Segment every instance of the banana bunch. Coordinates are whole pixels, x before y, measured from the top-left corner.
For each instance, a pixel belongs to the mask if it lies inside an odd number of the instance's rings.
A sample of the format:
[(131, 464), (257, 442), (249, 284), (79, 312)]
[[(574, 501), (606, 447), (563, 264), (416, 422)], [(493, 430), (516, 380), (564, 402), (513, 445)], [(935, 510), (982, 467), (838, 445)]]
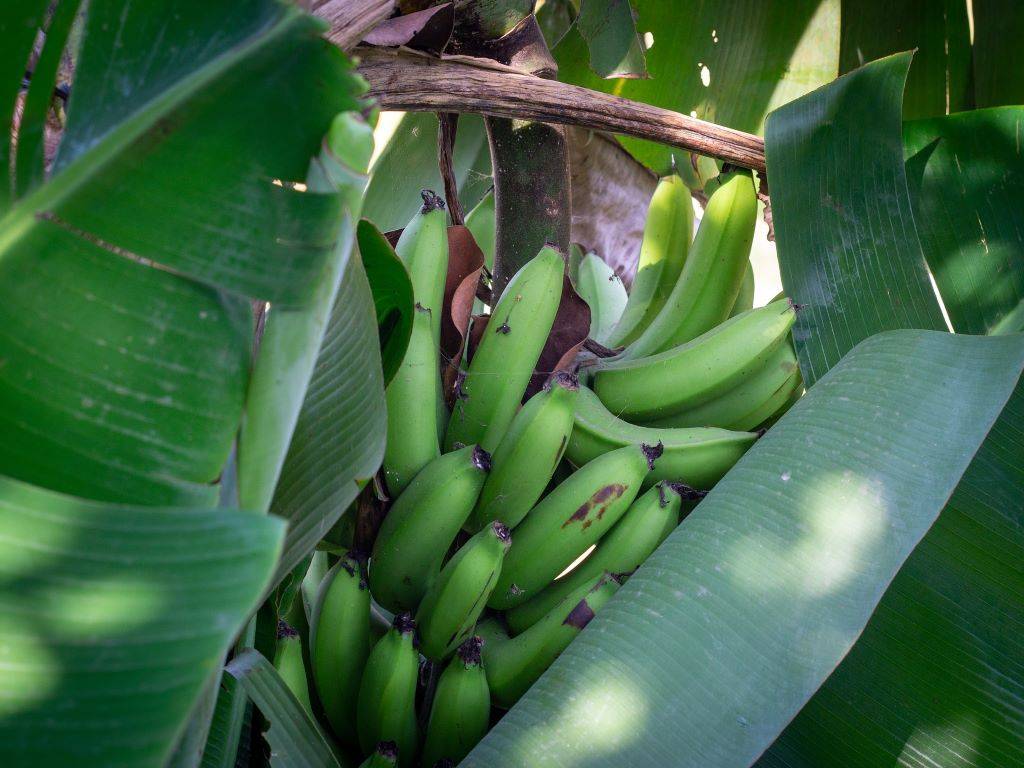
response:
[[(331, 569), (310, 570), (304, 590), (315, 591), (305, 655), (302, 634), (281, 625), (277, 666), (301, 704), (325, 725), (342, 750), (357, 751), (365, 766), (448, 766), (460, 762), (489, 729), (492, 707), (510, 708), (704, 496), (803, 392), (790, 334), (796, 308), (785, 298), (754, 308), (754, 279), (748, 258), (757, 207), (751, 176), (733, 172), (723, 177), (711, 196), (694, 240), (691, 195), (676, 174), (660, 181), (651, 202), (636, 280), (627, 298), (607, 290), (609, 271), (591, 254), (582, 259), (577, 282), (601, 310), (590, 330), (622, 350), (571, 372), (555, 372), (535, 395), (523, 397), (556, 321), (567, 260), (549, 245), (518, 271), (494, 305), (482, 336), (447, 400), (454, 404), (449, 418), (441, 386), (439, 336), (447, 258), (445, 204), (435, 194), (423, 191), (423, 206), (402, 234), (396, 249), (411, 276), (416, 304), (412, 335), (400, 369), (387, 390), (388, 436), (380, 486), (391, 498), (369, 554), (330, 555)], [(472, 218), (482, 234), (493, 230), (493, 204), (485, 201)]]

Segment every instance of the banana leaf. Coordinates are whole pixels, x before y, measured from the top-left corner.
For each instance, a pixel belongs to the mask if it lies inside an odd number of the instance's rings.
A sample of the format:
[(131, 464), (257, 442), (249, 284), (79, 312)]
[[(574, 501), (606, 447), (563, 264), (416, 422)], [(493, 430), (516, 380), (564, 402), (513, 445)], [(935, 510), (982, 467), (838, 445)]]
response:
[(269, 580), (280, 549), (284, 526), (272, 518), (225, 510), (156, 509), (114, 505), (71, 497), (0, 477), (0, 579), (0, 650), (5, 677), (0, 703), (0, 761), (5, 765), (60, 766), (163, 766), (200, 693), (219, 666), (238, 629), (253, 609)]
[[(910, 57), (901, 55), (874, 63), (789, 106), (770, 119), (767, 136), (768, 163), (782, 274), (787, 291), (816, 322), (798, 341), (805, 381), (812, 382), (840, 360), (845, 350), (884, 327), (944, 327), (936, 301), (923, 284), (922, 249), (935, 274), (956, 330), (977, 331), (1014, 309), (1018, 298), (1001, 289), (1005, 280), (1020, 281), (1020, 241), (1006, 212), (1020, 195), (1014, 145), (1006, 143), (1007, 114), (996, 109), (906, 125), (912, 202), (902, 167), (899, 93)], [(1024, 692), (1024, 644), (1021, 639), (1024, 547), (1024, 472), (1020, 463), (1024, 450), (1024, 384), (1018, 382), (1012, 397), (931, 530), (902, 567), (852, 651), (759, 763), (764, 766), (862, 767), (883, 765), (1008, 766), (1024, 762), (1024, 721), (1019, 704)], [(1004, 265), (1000, 279), (981, 291), (974, 281), (981, 274), (992, 280), (977, 228), (994, 225), (995, 263)], [(870, 125), (880, 129), (868, 143), (851, 146), (849, 137)], [(955, 396), (959, 403), (976, 398), (979, 391), (965, 386)], [(964, 226), (949, 226), (948, 217), (964, 222), (974, 211), (982, 217)], [(1006, 336), (1020, 347), (1024, 336)], [(900, 384), (889, 378), (888, 391)]]

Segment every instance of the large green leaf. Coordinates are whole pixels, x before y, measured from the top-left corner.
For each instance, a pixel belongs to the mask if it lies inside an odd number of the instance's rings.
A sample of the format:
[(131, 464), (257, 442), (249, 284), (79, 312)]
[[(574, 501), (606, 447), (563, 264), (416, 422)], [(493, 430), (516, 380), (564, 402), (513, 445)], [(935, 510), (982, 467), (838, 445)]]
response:
[[(335, 112), (361, 105), (354, 95), (362, 87), (341, 54), (319, 38), (320, 25), (292, 8), (270, 0), (165, 0), (158, 4), (124, 4), (116, 0), (90, 0), (66, 130), (53, 171), (44, 183), (38, 169), (43, 157), (4, 165), (5, 187), (28, 191), (0, 213), (0, 426), (0, 473), (58, 490), (100, 500), (155, 504), (210, 505), (240, 417), (248, 372), (252, 319), (245, 293), (287, 304), (308, 301), (337, 236), (341, 195), (302, 193), (281, 182), (300, 178)], [(0, 82), (21, 81), (25, 59), (3, 56)], [(3, 16), (5, 30), (31, 19), (22, 0)], [(53, 87), (40, 71), (28, 95)], [(59, 34), (46, 42), (42, 57), (64, 42)], [(267, 114), (299, 116), (271, 120)]]
[[(405, 227), (422, 204), (420, 189), (430, 189), (443, 196), (444, 187), (440, 175), (437, 152), (438, 120), (434, 113), (408, 113), (402, 116), (386, 148), (374, 164), (362, 214), (384, 232)], [(460, 115), (454, 148), (454, 172), (464, 210), (468, 212), (484, 195), (492, 185), (489, 148), (483, 119), (477, 115)]]
[(383, 378), (373, 299), (361, 258), (349, 258), (327, 326), (316, 365), (306, 393), (271, 506), (271, 512), (287, 520), (289, 525), (283, 552), (274, 579), (274, 585), (287, 575), (332, 527), (377, 470), (383, 458), (386, 424)]
[(265, 736), (271, 748), (270, 764), (276, 768), (340, 768), (340, 764), (324, 732), (294, 696), (271, 663), (256, 651), (250, 649), (237, 656), (227, 667), (227, 672), (239, 682), (270, 724)]
[(908, 178), (923, 248), (955, 330), (965, 333), (987, 333), (1003, 325), (1023, 322), (1024, 306), (1024, 164), (1021, 160), (1021, 135), (1024, 130), (1024, 107), (1005, 107), (964, 113), (941, 118), (905, 123), (903, 131)]
[(59, 766), (161, 766), (166, 759), (197, 698), (267, 584), (280, 548), (284, 526), (272, 518), (237, 512), (113, 506), (54, 493), (13, 480), (0, 478), (0, 665), (4, 669), (0, 698), (0, 762), (6, 765)]
[(755, 445), (629, 581), (591, 625), (470, 756), (468, 766), (746, 766), (759, 756), (803, 705), (853, 644), (900, 565), (935, 519), (1010, 394), (1024, 364), (1024, 339), (1013, 337), (966, 337), (926, 331), (901, 331), (878, 335), (855, 348)]
[[(636, 0), (637, 31), (653, 43), (646, 55), (650, 79), (601, 79), (590, 70), (586, 42), (573, 28), (554, 49), (562, 80), (663, 107), (742, 130), (760, 132), (768, 111), (834, 78), (838, 69), (840, 0), (735, 0), (729, 3), (711, 3), (700, 0)], [(660, 174), (669, 171), (673, 148), (624, 137), (621, 142), (639, 160)]]
[(1024, 78), (1020, 75), (1024, 66), (1024, 47), (1020, 44), (1024, 36), (1024, 5), (1017, 0), (972, 0), (974, 27), (974, 43), (973, 50), (975, 103), (979, 107), (1024, 104)]
[(905, 327), (944, 328), (913, 219), (902, 157), (901, 122), (901, 95), (911, 57), (901, 53), (843, 77), (813, 94), (773, 113), (767, 124), (768, 159), (777, 246), (781, 254), (780, 269), (787, 294), (803, 306), (793, 331), (805, 381), (811, 384), (860, 340), (878, 331)]
[[(1024, 696), (1024, 644), (1021, 639), (1024, 547), (1024, 466), (1024, 382), (1020, 384), (936, 523), (902, 568), (852, 651), (763, 759), (763, 766), (968, 766), (1009, 766), (1024, 763), (1024, 719), (1019, 703)], [(979, 258), (976, 226), (950, 227), (932, 217), (954, 215), (942, 205), (1008, 155), (999, 144), (975, 144), (960, 134), (961, 116), (908, 127), (908, 137), (927, 127), (943, 137), (918, 163), (927, 162), (920, 203), (922, 240), (907, 215), (907, 187), (899, 166), (899, 104), (889, 88), (835, 112), (830, 107), (838, 90), (869, 90), (906, 72), (903, 57), (875, 63), (783, 110), (769, 122), (767, 148), (780, 259), (787, 292), (817, 317), (816, 330), (799, 341), (802, 358), (816, 363), (804, 369), (805, 380), (812, 381), (862, 338), (895, 325), (943, 327), (916, 281), (896, 277), (920, 274), (920, 243), (924, 244), (930, 264), (942, 266), (966, 249)], [(991, 284), (992, 293), (970, 292), (969, 271), (951, 268), (942, 272), (942, 288), (953, 297), (955, 327), (1011, 310), (1012, 298)], [(823, 216), (846, 186), (842, 180), (859, 175), (877, 179), (870, 197), (885, 204), (864, 206), (848, 191), (837, 199), (849, 214), (844, 217)], [(862, 243), (831, 291), (820, 291), (834, 241)], [(888, 125), (887, 135), (852, 148), (847, 136), (869, 124)], [(981, 113), (974, 123), (983, 136), (990, 135), (992, 113)], [(809, 134), (820, 138), (816, 154), (797, 149)], [(861, 232), (894, 232), (871, 246)], [(959, 404), (975, 398), (977, 391), (966, 387), (954, 396)], [(957, 154), (952, 165), (942, 145), (948, 136)], [(975, 195), (964, 203), (983, 211), (986, 198)], [(998, 183), (989, 192), (998, 205), (1004, 191)], [(892, 279), (879, 279), (879, 262)], [(1001, 171), (1014, 179), (1012, 163)], [(888, 398), (898, 382), (889, 379)]]
[[(311, 163), (307, 178), (308, 188), (317, 193), (340, 192), (345, 202), (333, 253), (325, 262), (311, 301), (301, 307), (269, 306), (265, 308), (264, 326), (249, 383), (245, 421), (239, 437), (238, 456), (239, 503), (245, 508), (265, 512), (269, 508), (301, 408), (322, 344), (330, 316), (355, 239), (356, 221), (367, 181), (366, 173), (372, 141), (359, 148), (345, 127), (351, 115), (341, 115), (325, 139), (320, 153)], [(370, 125), (359, 123), (369, 139)], [(352, 371), (353, 379), (361, 374), (357, 371)]]
[(873, 60), (899, 52), (916, 49), (903, 100), (904, 117), (908, 119), (928, 117), (960, 111), (968, 107), (970, 99), (971, 47), (967, 4), (962, 0), (843, 0), (840, 57), (840, 73), (847, 73)]

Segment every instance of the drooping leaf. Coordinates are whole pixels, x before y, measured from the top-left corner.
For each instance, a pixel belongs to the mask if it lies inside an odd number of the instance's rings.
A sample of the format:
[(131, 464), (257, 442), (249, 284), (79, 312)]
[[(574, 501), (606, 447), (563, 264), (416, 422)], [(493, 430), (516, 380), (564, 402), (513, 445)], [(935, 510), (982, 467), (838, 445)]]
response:
[[(1024, 623), (1020, 597), (1024, 584), (1019, 563), (1024, 562), (1024, 468), (1024, 384), (1020, 383), (932, 529), (902, 567), (855, 647), (761, 761), (766, 768), (866, 768), (880, 765), (1007, 766), (1024, 761), (1024, 720), (1018, 703), (1024, 694), (1021, 633), (1012, 629)], [(803, 373), (811, 383), (848, 348), (875, 331), (895, 325), (943, 327), (918, 282), (906, 276), (919, 274), (918, 235), (905, 213), (906, 184), (895, 168), (903, 158), (898, 143), (900, 106), (889, 87), (878, 92), (876, 101), (848, 102), (843, 110), (830, 110), (837, 90), (870, 88), (872, 81), (899, 79), (906, 66), (899, 56), (865, 68), (791, 106), (769, 124), (767, 148), (780, 259), (787, 292), (818, 319), (815, 331), (798, 342), (803, 358), (816, 362)], [(938, 265), (976, 237), (976, 229), (951, 229), (932, 217), (951, 215), (928, 202), (919, 206), (921, 232), (929, 260)], [(999, 145), (977, 146), (948, 128), (961, 122), (960, 116), (923, 123), (951, 136), (967, 181), (985, 174), (990, 151), (1006, 156)], [(831, 219), (813, 212), (831, 207), (832, 181), (862, 175), (876, 180), (871, 195), (881, 205), (850, 204), (851, 194), (841, 199), (849, 215)], [(957, 322), (991, 316), (990, 296), (965, 291), (964, 273), (949, 270), (943, 290), (956, 289)], [(859, 242), (859, 256), (849, 258), (843, 279), (822, 292), (822, 275), (832, 274), (830, 242)], [(888, 132), (868, 144), (851, 146), (848, 140), (854, 124), (887, 124)], [(940, 183), (946, 162), (938, 152), (944, 138), (920, 162), (926, 162), (925, 185)], [(819, 137), (818, 154), (803, 154), (794, 148), (809, 135)], [(862, 232), (893, 232), (872, 247)], [(992, 298), (1006, 301), (994, 314), (1010, 309), (1007, 295), (993, 285)], [(960, 403), (973, 399), (976, 391), (966, 386), (953, 396)], [(900, 383), (889, 377), (883, 398)], [(1006, 191), (995, 187), (995, 201)]]
[(629, 0), (584, 0), (576, 21), (576, 28), (587, 44), (591, 69), (601, 77), (645, 77), (647, 73), (643, 45), (637, 33), (632, 10)]
[(330, 530), (382, 463), (386, 426), (383, 378), (373, 298), (361, 259), (349, 258), (316, 362), (271, 505), (271, 512), (287, 520), (288, 528), (284, 548), (273, 581), (275, 585), (312, 551), (318, 541)]
[(905, 123), (903, 132), (908, 180), (924, 252), (955, 330), (964, 333), (987, 333), (1003, 325), (1010, 325), (1024, 313), (1024, 163), (1021, 159), (1021, 136), (1024, 131), (1024, 107), (1005, 107), (964, 113), (935, 119)]
[(1024, 339), (1013, 337), (966, 337), (928, 331), (895, 331), (864, 341), (813, 387), (745, 456), (626, 584), (549, 671), (497, 725), (466, 761), (469, 766), (647, 766), (651, 765), (741, 767), (755, 760), (804, 704), (853, 644), (899, 567), (935, 519), (1010, 394), (1024, 364)]
[(0, 478), (0, 625), (0, 655), (5, 677), (0, 696), (0, 762), (6, 765), (61, 766), (161, 766), (167, 757), (206, 682), (215, 670), (267, 584), (280, 548), (284, 529), (279, 520), (240, 512), (113, 506), (54, 493), (13, 480)]
[(840, 57), (840, 73), (845, 74), (873, 60), (904, 51), (915, 50), (902, 106), (905, 119), (923, 118), (960, 111), (969, 107), (971, 71), (971, 44), (966, 2), (961, 0), (843, 0)]
[(249, 649), (233, 659), (227, 666), (227, 671), (238, 681), (269, 723), (266, 738), (271, 748), (270, 764), (276, 768), (341, 768), (341, 764), (330, 747), (328, 739), (320, 727), (294, 696), (271, 663), (256, 651)]
[[(576, 30), (570, 30), (554, 50), (561, 80), (667, 108), (741, 130), (760, 132), (768, 111), (834, 78), (838, 69), (840, 0), (735, 0), (729, 3), (709, 3), (698, 0), (638, 0), (636, 30), (651, 44), (645, 54), (650, 79), (603, 80), (590, 70), (586, 43)], [(670, 170), (673, 148), (623, 137), (621, 142), (639, 160), (661, 176)]]
[[(386, 148), (374, 164), (362, 214), (384, 232), (405, 227), (422, 204), (420, 189), (430, 189), (442, 195), (444, 187), (440, 176), (437, 153), (438, 119), (433, 113), (407, 113), (401, 118)], [(489, 152), (483, 119), (475, 115), (460, 115), (454, 150), (454, 172), (464, 210), (468, 211), (479, 201), (492, 185)]]
[(381, 355), (384, 386), (389, 383), (398, 369), (404, 356), (411, 335), (414, 306), (412, 286), (407, 271), (390, 244), (372, 222), (365, 219), (359, 222), (357, 233), (360, 254), (373, 297)]
[(974, 27), (973, 62), (975, 103), (977, 107), (986, 107), (1024, 104), (1024, 79), (1020, 76), (1024, 63), (1024, 47), (1019, 43), (1024, 37), (1024, 5), (1016, 0), (972, 0)]

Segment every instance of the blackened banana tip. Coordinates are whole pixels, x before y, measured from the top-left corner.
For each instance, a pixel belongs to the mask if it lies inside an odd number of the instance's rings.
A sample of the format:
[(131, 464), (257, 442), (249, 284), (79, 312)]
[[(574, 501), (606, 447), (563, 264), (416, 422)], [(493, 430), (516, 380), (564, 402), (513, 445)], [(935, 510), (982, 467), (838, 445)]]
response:
[(481, 656), (483, 643), (483, 639), (479, 636), (473, 636), (464, 641), (459, 647), (457, 651), (457, 655), (462, 662), (467, 665), (477, 665), (481, 664)]
[(278, 623), (276, 636), (278, 640), (289, 638), (296, 637), (300, 634), (284, 620), (279, 620)]
[(511, 539), (511, 533), (509, 528), (503, 523), (499, 521), (494, 521), (492, 524), (492, 528), (499, 541), (504, 542), (509, 542)]
[(416, 624), (410, 612), (403, 612), (395, 616), (393, 622), (393, 628), (401, 634), (409, 634), (414, 632), (416, 628)]
[(653, 470), (655, 465), (655, 461), (664, 453), (664, 444), (660, 440), (656, 445), (641, 444), (641, 449), (647, 461), (649, 469)]
[(478, 445), (474, 447), (472, 459), (474, 466), (484, 472), (489, 472), (491, 469), (491, 454)]
[(702, 499), (707, 495), (708, 491), (694, 488), (682, 482), (669, 482), (666, 484), (684, 500), (698, 500)]
[(420, 192), (423, 203), (420, 212), (422, 214), (426, 214), (438, 209), (443, 210), (446, 206), (445, 201), (430, 189), (424, 189)]
[(576, 391), (579, 387), (579, 380), (577, 375), (570, 371), (558, 371), (553, 374), (545, 385), (545, 389), (556, 385), (571, 391)]
[(397, 760), (398, 756), (398, 749), (397, 744), (393, 741), (379, 741), (376, 746), (376, 753), (385, 758), (391, 760)]

